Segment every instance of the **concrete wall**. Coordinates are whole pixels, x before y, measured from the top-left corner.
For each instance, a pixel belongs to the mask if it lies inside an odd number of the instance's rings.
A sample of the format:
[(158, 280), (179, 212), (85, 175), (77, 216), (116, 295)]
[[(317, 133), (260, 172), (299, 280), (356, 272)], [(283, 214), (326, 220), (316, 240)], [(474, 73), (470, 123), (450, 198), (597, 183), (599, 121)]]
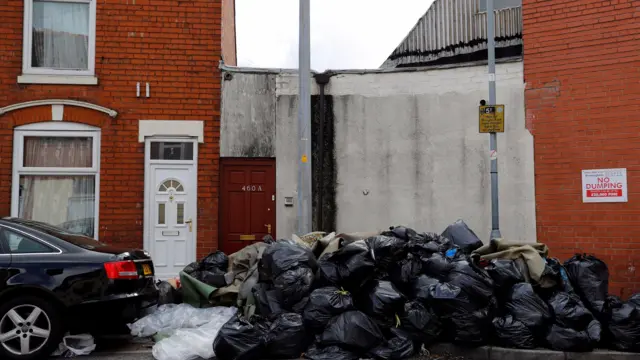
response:
[[(489, 161), (488, 156), (489, 134), (479, 134), (477, 115), (479, 100), (488, 98), (485, 65), (417, 71), (400, 71), (340, 72), (333, 76), (326, 90), (332, 96), (335, 121), (335, 149), (337, 169), (337, 232), (376, 230), (403, 223), (421, 230), (439, 232), (456, 219), (463, 218), (486, 242), (491, 226)], [(498, 64), (498, 102), (506, 104), (506, 133), (498, 135), (501, 225), (503, 236), (511, 240), (536, 242), (533, 159), (533, 140), (524, 122), (524, 88), (521, 62)], [(296, 208), (283, 208), (284, 196), (296, 196), (297, 77), (293, 72), (278, 72), (275, 76), (275, 113), (265, 113), (259, 117), (275, 122), (275, 152), (277, 161), (278, 205), (278, 237), (289, 237), (296, 227)], [(261, 93), (262, 81), (257, 78), (272, 78), (275, 74), (235, 73), (233, 81), (244, 82), (245, 91), (226, 92), (231, 81), (224, 81), (222, 143), (231, 146), (246, 141), (235, 136), (246, 120), (238, 121), (227, 116), (227, 108), (231, 103), (248, 101), (253, 104), (234, 104), (233, 108), (268, 109), (252, 103), (264, 101), (256, 97), (247, 98), (249, 93)], [(315, 83), (313, 93), (318, 93)]]

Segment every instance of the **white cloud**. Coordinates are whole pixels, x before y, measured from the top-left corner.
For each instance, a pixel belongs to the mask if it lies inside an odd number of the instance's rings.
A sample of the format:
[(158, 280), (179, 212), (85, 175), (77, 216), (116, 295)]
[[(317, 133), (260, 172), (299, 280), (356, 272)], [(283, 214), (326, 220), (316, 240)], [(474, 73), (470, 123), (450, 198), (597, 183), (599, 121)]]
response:
[[(362, 68), (378, 68), (396, 47), (430, 6), (434, 0), (311, 0), (311, 65), (314, 70)], [(298, 50), (298, 0), (236, 0), (236, 15), (238, 62), (239, 66), (297, 68)]]

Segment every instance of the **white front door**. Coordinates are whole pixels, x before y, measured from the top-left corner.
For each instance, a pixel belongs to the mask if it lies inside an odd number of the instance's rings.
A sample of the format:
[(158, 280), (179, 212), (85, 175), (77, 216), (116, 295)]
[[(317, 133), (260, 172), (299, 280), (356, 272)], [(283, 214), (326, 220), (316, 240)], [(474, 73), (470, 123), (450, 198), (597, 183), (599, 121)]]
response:
[(195, 232), (196, 220), (196, 178), (195, 165), (151, 165), (151, 188), (148, 193), (151, 197), (150, 202), (150, 231), (149, 248), (154, 264), (156, 277), (160, 279), (166, 279), (177, 276), (185, 266), (196, 260)]

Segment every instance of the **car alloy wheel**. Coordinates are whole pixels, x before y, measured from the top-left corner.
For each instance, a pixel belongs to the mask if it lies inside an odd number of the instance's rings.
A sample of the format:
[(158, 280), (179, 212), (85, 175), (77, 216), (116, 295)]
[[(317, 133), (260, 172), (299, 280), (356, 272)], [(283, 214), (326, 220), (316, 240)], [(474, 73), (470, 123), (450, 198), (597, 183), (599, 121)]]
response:
[(4, 315), (0, 321), (0, 343), (4, 349), (13, 354), (22, 356), (32, 354), (41, 349), (47, 342), (51, 333), (52, 325), (47, 313), (37, 306), (29, 304), (15, 306)]

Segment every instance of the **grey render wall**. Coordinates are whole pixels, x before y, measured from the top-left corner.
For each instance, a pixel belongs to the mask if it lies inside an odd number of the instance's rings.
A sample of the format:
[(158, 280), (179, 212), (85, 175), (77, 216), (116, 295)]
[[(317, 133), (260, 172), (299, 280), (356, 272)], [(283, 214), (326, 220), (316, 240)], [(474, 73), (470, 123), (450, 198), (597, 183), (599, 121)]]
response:
[[(488, 240), (491, 224), (490, 210), (489, 135), (478, 133), (477, 111), (479, 100), (488, 98), (485, 65), (445, 69), (416, 71), (399, 71), (339, 72), (331, 78), (326, 90), (333, 98), (337, 183), (336, 196), (338, 232), (381, 230), (391, 225), (403, 224), (425, 231), (439, 232), (456, 219), (463, 218), (484, 241)], [(244, 73), (239, 70), (232, 73), (236, 81), (246, 89), (228, 92), (229, 81), (223, 82), (223, 149), (235, 148), (247, 140), (237, 138), (241, 128), (246, 128), (247, 116), (230, 117), (227, 107), (264, 110), (263, 116), (252, 116), (274, 122), (275, 132), (274, 140), (277, 165), (277, 237), (290, 237), (296, 226), (296, 208), (284, 208), (284, 197), (296, 195), (297, 75), (291, 72), (263, 73)], [(498, 102), (506, 105), (506, 133), (498, 135), (501, 225), (503, 235), (506, 239), (530, 242), (536, 242), (533, 158), (533, 140), (525, 125), (522, 62), (498, 64), (497, 73)], [(268, 97), (275, 102), (275, 114), (268, 106), (234, 103), (239, 102), (265, 102), (260, 96), (250, 97), (249, 93), (260, 93), (265, 80), (256, 80), (261, 77), (270, 79), (275, 76), (275, 92)], [(318, 94), (315, 83), (312, 93)]]
[(222, 157), (275, 157), (275, 137), (276, 99), (275, 94), (276, 74), (239, 74), (225, 73), (227, 80), (223, 81), (221, 134), (220, 145), (220, 152)]

